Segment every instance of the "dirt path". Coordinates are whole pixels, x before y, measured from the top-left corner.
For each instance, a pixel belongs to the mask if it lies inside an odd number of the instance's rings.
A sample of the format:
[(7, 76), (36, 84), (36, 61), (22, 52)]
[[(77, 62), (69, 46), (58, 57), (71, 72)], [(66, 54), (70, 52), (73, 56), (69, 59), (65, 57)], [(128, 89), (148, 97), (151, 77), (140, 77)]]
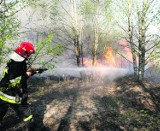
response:
[(132, 81), (132, 78), (126, 77), (117, 80), (113, 82), (105, 80), (106, 79), (96, 81), (84, 80), (68, 80), (59, 82), (50, 80), (39, 80), (37, 79), (35, 83), (30, 84), (31, 88), (30, 89), (31, 94), (30, 97), (30, 101), (32, 104), (33, 113), (35, 117), (36, 124), (33, 129), (38, 131), (42, 130), (55, 131), (114, 131), (129, 130), (133, 131), (146, 130), (160, 130), (160, 115), (159, 111), (160, 107), (159, 98), (160, 94), (159, 87), (155, 87), (152, 83), (146, 82), (142, 84)]

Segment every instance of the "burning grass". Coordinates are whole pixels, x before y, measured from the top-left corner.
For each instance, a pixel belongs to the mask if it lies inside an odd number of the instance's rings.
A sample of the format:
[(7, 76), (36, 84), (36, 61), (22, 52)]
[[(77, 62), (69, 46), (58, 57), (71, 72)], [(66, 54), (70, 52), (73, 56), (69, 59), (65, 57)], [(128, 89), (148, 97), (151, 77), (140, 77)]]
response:
[[(67, 131), (71, 130), (72, 131), (101, 131), (105, 130), (110, 131), (116, 130), (118, 131), (123, 130), (121, 131), (131, 130), (135, 131), (144, 130), (160, 130), (160, 115), (159, 110), (160, 105), (159, 98), (160, 94), (159, 87), (155, 86), (153, 83), (145, 81), (142, 83), (134, 82), (131, 76), (121, 78), (111, 81), (106, 78), (97, 81), (97, 79), (76, 79), (60, 81), (56, 81), (48, 79), (34, 79), (34, 82), (30, 83), (30, 101), (32, 104), (33, 113), (35, 117), (36, 124), (33, 130), (63, 131), (63, 130)], [(11, 120), (10, 116), (6, 116), (6, 120)]]

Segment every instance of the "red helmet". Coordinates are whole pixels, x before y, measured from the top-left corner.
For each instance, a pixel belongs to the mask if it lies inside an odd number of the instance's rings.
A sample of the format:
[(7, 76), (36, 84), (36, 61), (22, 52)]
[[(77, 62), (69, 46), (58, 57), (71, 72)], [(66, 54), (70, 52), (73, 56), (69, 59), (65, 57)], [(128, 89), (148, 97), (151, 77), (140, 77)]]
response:
[(15, 52), (24, 58), (28, 58), (29, 56), (35, 52), (35, 50), (33, 44), (29, 42), (22, 42), (15, 50)]

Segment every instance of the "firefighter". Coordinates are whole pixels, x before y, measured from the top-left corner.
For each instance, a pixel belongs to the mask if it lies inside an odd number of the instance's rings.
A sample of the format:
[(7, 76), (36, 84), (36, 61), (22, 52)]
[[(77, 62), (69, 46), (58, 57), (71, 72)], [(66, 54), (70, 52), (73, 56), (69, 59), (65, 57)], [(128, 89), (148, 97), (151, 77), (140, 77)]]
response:
[(22, 42), (9, 56), (10, 60), (9, 61), (4, 69), (0, 83), (0, 123), (7, 112), (9, 106), (10, 107), (16, 112), (20, 119), (21, 120), (26, 123), (27, 123), (31, 122), (33, 118), (29, 104), (27, 102), (28, 95), (27, 86), (27, 80), (32, 74), (32, 72), (28, 70), (27, 69), (27, 60), (30, 56), (30, 55), (34, 53), (35, 51), (33, 44), (29, 42)]

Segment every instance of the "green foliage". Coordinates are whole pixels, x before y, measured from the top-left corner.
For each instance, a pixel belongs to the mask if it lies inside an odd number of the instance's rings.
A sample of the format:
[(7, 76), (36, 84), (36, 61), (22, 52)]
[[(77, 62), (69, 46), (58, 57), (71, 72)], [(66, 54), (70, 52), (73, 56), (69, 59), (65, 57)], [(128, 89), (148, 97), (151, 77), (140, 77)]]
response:
[(160, 56), (160, 51), (159, 53), (160, 45), (160, 37), (158, 36), (154, 37), (156, 38), (152, 37), (157, 40), (153, 42), (155, 43), (154, 49), (153, 47), (152, 49), (148, 51), (148, 56), (149, 54), (147, 61), (148, 62), (152, 62), (152, 60), (155, 64), (160, 65), (160, 58), (159, 60)]
[(85, 0), (87, 1), (83, 1), (81, 7), (81, 13), (84, 15), (89, 15), (93, 14), (96, 8), (91, 0)]
[(45, 39), (41, 39), (38, 43), (35, 44), (36, 51), (35, 55), (33, 55), (30, 61), (30, 65), (34, 64), (35, 65), (42, 67), (52, 68), (53, 69), (54, 67), (55, 62), (56, 64), (55, 58), (60, 55), (62, 54), (64, 46), (63, 44), (54, 44), (53, 45), (52, 40), (54, 36), (53, 34), (49, 34)]
[(122, 124), (120, 125), (125, 125), (125, 128), (129, 130), (132, 130), (138, 128), (136, 129), (143, 130), (144, 128), (142, 127), (146, 127), (145, 128), (145, 130), (149, 131), (147, 130), (153, 130), (160, 129), (160, 113), (154, 113), (156, 114), (152, 113), (154, 114), (148, 112), (148, 111), (144, 109), (145, 110), (141, 109), (143, 110), (139, 110), (127, 111), (125, 114), (125, 115), (120, 114), (118, 117), (118, 121)]
[(18, 35), (18, 33), (20, 26), (21, 23), (20, 22), (17, 18), (16, 16), (17, 10), (17, 5), (21, 2), (17, 1), (10, 1), (10, 2), (5, 0), (1, 3), (0, 7), (1, 5), (0, 16), (0, 63), (2, 64), (4, 61), (4, 59), (3, 59), (8, 52), (10, 51), (8, 47), (6, 46), (12, 46), (8, 44), (14, 43), (11, 41), (14, 41)]

